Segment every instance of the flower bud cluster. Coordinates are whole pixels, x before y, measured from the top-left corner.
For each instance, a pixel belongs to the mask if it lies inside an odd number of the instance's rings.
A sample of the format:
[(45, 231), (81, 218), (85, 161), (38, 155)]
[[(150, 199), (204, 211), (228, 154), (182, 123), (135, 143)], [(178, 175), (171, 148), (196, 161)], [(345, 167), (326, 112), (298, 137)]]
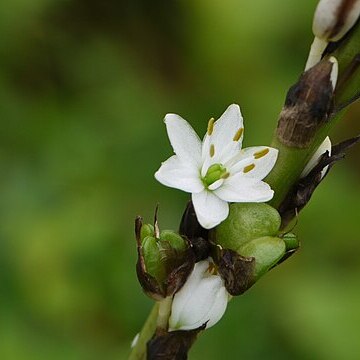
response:
[(143, 224), (141, 218), (136, 218), (135, 227), (138, 251), (137, 271), (138, 279), (144, 291), (152, 298), (156, 300), (160, 300), (172, 295), (182, 287), (193, 268), (195, 261), (195, 257), (187, 240), (175, 232), (168, 230), (159, 231), (156, 220), (154, 226), (147, 224)]

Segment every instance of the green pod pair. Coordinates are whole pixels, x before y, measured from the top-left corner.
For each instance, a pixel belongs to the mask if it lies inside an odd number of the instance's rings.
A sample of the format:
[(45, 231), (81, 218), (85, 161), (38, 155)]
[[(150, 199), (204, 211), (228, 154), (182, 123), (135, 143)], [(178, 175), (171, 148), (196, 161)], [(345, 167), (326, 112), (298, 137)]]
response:
[(278, 263), (285, 254), (287, 247), (283, 239), (279, 237), (279, 231), (281, 224), (281, 218), (277, 210), (269, 205), (264, 203), (238, 203), (230, 205), (230, 212), (228, 218), (215, 229), (212, 234), (212, 240), (223, 248), (235, 251), (242, 256), (255, 259), (255, 264), (253, 272), (253, 280), (255, 281), (272, 267)]
[(135, 219), (135, 231), (138, 254), (138, 259), (136, 269), (138, 279), (144, 291), (148, 296), (157, 301), (161, 300), (176, 293), (183, 285), (194, 267), (195, 261), (195, 256), (187, 239), (175, 232), (170, 230), (166, 230), (160, 231), (157, 221), (157, 217), (155, 216), (154, 226), (147, 224), (143, 224), (141, 216)]
[(154, 277), (159, 283), (163, 283), (167, 277), (172, 263), (177, 262), (177, 258), (183, 254), (188, 248), (188, 242), (178, 234), (170, 230), (164, 230), (160, 232), (159, 238), (156, 238), (154, 234), (152, 225), (144, 225), (141, 232), (141, 236), (146, 235), (142, 239), (142, 252), (147, 273)]
[(278, 263), (281, 258), (285, 255), (286, 249), (286, 245), (283, 239), (276, 237), (267, 236), (254, 239), (246, 243), (239, 248), (237, 252), (241, 255), (247, 257), (251, 257), (255, 258), (255, 265), (254, 270), (253, 277), (255, 281), (259, 278), (275, 265)]
[(269, 205), (264, 203), (238, 203), (230, 205), (230, 210), (228, 218), (215, 229), (212, 235), (213, 241), (225, 248), (237, 251), (246, 243), (252, 240), (266, 236), (276, 236), (278, 235), (281, 223), (281, 217), (277, 210)]

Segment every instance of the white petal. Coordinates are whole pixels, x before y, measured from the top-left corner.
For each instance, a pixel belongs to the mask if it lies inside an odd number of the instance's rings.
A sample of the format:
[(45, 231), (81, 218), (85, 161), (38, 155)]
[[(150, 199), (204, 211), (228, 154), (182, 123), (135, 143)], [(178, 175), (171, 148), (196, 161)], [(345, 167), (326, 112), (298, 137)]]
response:
[(140, 333), (137, 333), (133, 339), (131, 343), (131, 348), (134, 348), (138, 342), (140, 335)]
[(253, 178), (245, 177), (243, 173), (239, 173), (232, 176), (225, 180), (223, 185), (219, 188), (214, 191), (217, 196), (223, 200), (229, 202), (264, 202), (268, 201), (273, 198), (274, 193), (268, 184), (262, 181)]
[(330, 75), (330, 79), (332, 84), (333, 92), (335, 89), (338, 77), (338, 62), (336, 58), (332, 56), (331, 58), (330, 56), (329, 62), (332, 62), (333, 64), (332, 70)]
[(187, 310), (187, 307), (193, 296), (194, 289), (197, 289), (207, 270), (209, 266), (209, 262), (206, 260), (204, 260), (196, 263), (192, 272), (181, 289), (176, 293), (172, 303), (172, 307), (171, 316), (169, 320), (169, 327), (176, 330), (176, 327), (180, 325), (181, 319), (183, 312)]
[(194, 193), (202, 191), (204, 188), (204, 186), (200, 179), (199, 170), (192, 164), (186, 165), (179, 160), (178, 156), (174, 155), (164, 162), (162, 164), (158, 171), (155, 173), (155, 177), (158, 181), (164, 185), (182, 190), (186, 192)]
[(172, 146), (175, 153), (179, 158), (182, 162), (196, 165), (199, 169), (201, 164), (201, 142), (198, 136), (194, 130), (189, 124), (186, 120), (175, 114), (167, 114), (164, 120), (167, 128), (167, 132)]
[(209, 312), (210, 315), (209, 320), (207, 323), (206, 330), (214, 325), (221, 319), (225, 312), (227, 307), (228, 299), (229, 301), (229, 296), (225, 287), (223, 285), (216, 294), (215, 297), (213, 305)]
[(313, 23), (313, 31), (315, 35), (321, 38), (324, 38), (330, 41), (338, 41), (351, 29), (359, 17), (360, 11), (360, 1), (333, 0), (320, 0), (315, 11)]
[[(241, 150), (240, 155), (238, 158), (238, 162), (233, 165), (229, 167), (229, 172), (233, 174), (239, 172), (243, 172), (245, 177), (255, 178), (256, 179), (261, 180), (265, 178), (273, 168), (276, 162), (278, 155), (278, 150), (270, 147), (262, 146), (258, 146), (256, 147), (251, 147)], [(250, 166), (253, 167), (251, 170), (246, 172), (246, 167)], [(233, 163), (232, 158), (228, 163)]]
[(202, 227), (206, 229), (210, 229), (214, 227), (226, 219), (229, 213), (229, 208), (227, 202), (222, 200), (215, 195), (211, 191), (205, 190), (198, 193), (192, 193), (192, 200), (197, 218)]
[[(331, 156), (331, 149), (332, 145), (329, 137), (326, 137), (322, 144), (321, 144), (307, 164), (301, 174), (300, 178), (302, 178), (308, 175), (311, 171), (318, 163), (321, 156), (327, 151), (329, 152), (329, 156)], [(322, 177), (326, 174), (328, 167), (329, 166), (327, 166), (321, 171)]]
[(213, 275), (208, 272), (209, 265), (209, 261), (205, 260), (195, 264), (194, 270), (178, 293), (175, 294), (172, 306), (171, 316), (169, 320), (169, 330), (188, 330), (195, 329), (207, 323), (207, 328), (215, 324), (223, 315), (226, 309), (228, 298), (228, 294), (224, 286), (224, 282), (219, 275)]
[(215, 182), (208, 186), (208, 189), (213, 191), (214, 190), (218, 188), (223, 184), (224, 180), (225, 179), (220, 179), (216, 181)]
[[(243, 120), (239, 106), (235, 104), (231, 104), (214, 124), (213, 131), (211, 135), (206, 134), (203, 142), (202, 153), (202, 157), (203, 161), (210, 157), (210, 149), (213, 145), (214, 153), (212, 163), (224, 163), (238, 152), (241, 148), (243, 136)], [(239, 139), (235, 138), (240, 130), (241, 131), (241, 135)]]

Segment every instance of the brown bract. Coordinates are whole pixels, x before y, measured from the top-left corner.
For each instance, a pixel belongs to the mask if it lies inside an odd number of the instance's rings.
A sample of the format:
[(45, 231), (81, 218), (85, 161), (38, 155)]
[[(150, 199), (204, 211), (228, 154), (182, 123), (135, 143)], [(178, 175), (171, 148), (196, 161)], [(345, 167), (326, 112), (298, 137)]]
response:
[(187, 360), (187, 354), (189, 350), (196, 338), (199, 332), (205, 329), (206, 323), (197, 329), (186, 331), (161, 332), (157, 332), (151, 340), (147, 344), (147, 360)]
[(210, 244), (208, 240), (209, 230), (203, 228), (198, 221), (196, 215), (193, 204), (189, 201), (182, 217), (179, 229), (179, 233), (184, 236), (188, 239), (194, 252), (196, 258), (196, 262), (206, 259), (210, 256)]
[(331, 38), (335, 38), (341, 33), (349, 15), (355, 6), (358, 0), (343, 0), (340, 5), (336, 10), (335, 16), (336, 20), (336, 22), (332, 28), (330, 33), (328, 37)]
[(311, 143), (317, 131), (323, 124), (327, 122), (330, 111), (331, 112), (333, 101), (333, 86), (331, 80), (331, 74), (333, 66), (332, 61), (324, 60), (319, 63), (304, 73), (303, 73), (298, 82), (289, 89), (284, 106), (281, 112), (277, 129), (277, 138), (285, 145), (297, 148), (307, 148)]
[(342, 142), (332, 147), (331, 155), (330, 157), (328, 152), (324, 153), (319, 160), (318, 164), (312, 169), (308, 175), (298, 181), (282, 203), (279, 208), (279, 213), (281, 214), (282, 222), (282, 228), (284, 228), (309, 201), (313, 193), (317, 187), (324, 178), (321, 173), (323, 169), (328, 165), (330, 169), (334, 163), (344, 158), (345, 154), (345, 151), (360, 141), (360, 135)]
[(218, 266), (218, 271), (221, 277), (223, 278), (227, 291), (233, 296), (241, 295), (253, 285), (255, 281), (254, 275), (255, 263), (255, 257), (245, 257), (240, 255), (236, 252), (232, 250), (228, 249), (222, 249), (218, 246), (214, 258)]

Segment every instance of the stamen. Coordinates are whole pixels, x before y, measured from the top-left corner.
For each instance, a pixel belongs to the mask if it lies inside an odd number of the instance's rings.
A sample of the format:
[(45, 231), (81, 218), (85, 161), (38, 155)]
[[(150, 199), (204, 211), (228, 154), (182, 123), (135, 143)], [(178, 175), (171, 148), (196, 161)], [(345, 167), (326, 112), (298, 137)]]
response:
[(233, 141), (239, 141), (242, 135), (244, 130), (243, 128), (239, 128), (236, 133), (233, 139)]
[(255, 168), (255, 164), (251, 164), (249, 165), (245, 167), (244, 167), (243, 171), (244, 173), (248, 173), (249, 172)]
[(209, 265), (207, 270), (209, 274), (210, 273), (212, 275), (217, 275), (218, 273), (217, 267), (214, 263), (210, 262), (209, 261)]
[(225, 174), (220, 177), (223, 179), (225, 179), (229, 178), (230, 174), (231, 173), (227, 172)]
[(265, 148), (267, 149), (264, 149), (258, 152), (254, 153), (254, 158), (257, 159), (258, 159), (264, 156), (269, 153), (269, 148)]
[(208, 135), (211, 136), (213, 132), (215, 119), (213, 118), (211, 118), (208, 123), (207, 132)]
[(209, 150), (210, 154), (210, 157), (213, 157), (215, 154), (215, 148), (214, 144), (211, 144), (210, 147), (210, 152)]

